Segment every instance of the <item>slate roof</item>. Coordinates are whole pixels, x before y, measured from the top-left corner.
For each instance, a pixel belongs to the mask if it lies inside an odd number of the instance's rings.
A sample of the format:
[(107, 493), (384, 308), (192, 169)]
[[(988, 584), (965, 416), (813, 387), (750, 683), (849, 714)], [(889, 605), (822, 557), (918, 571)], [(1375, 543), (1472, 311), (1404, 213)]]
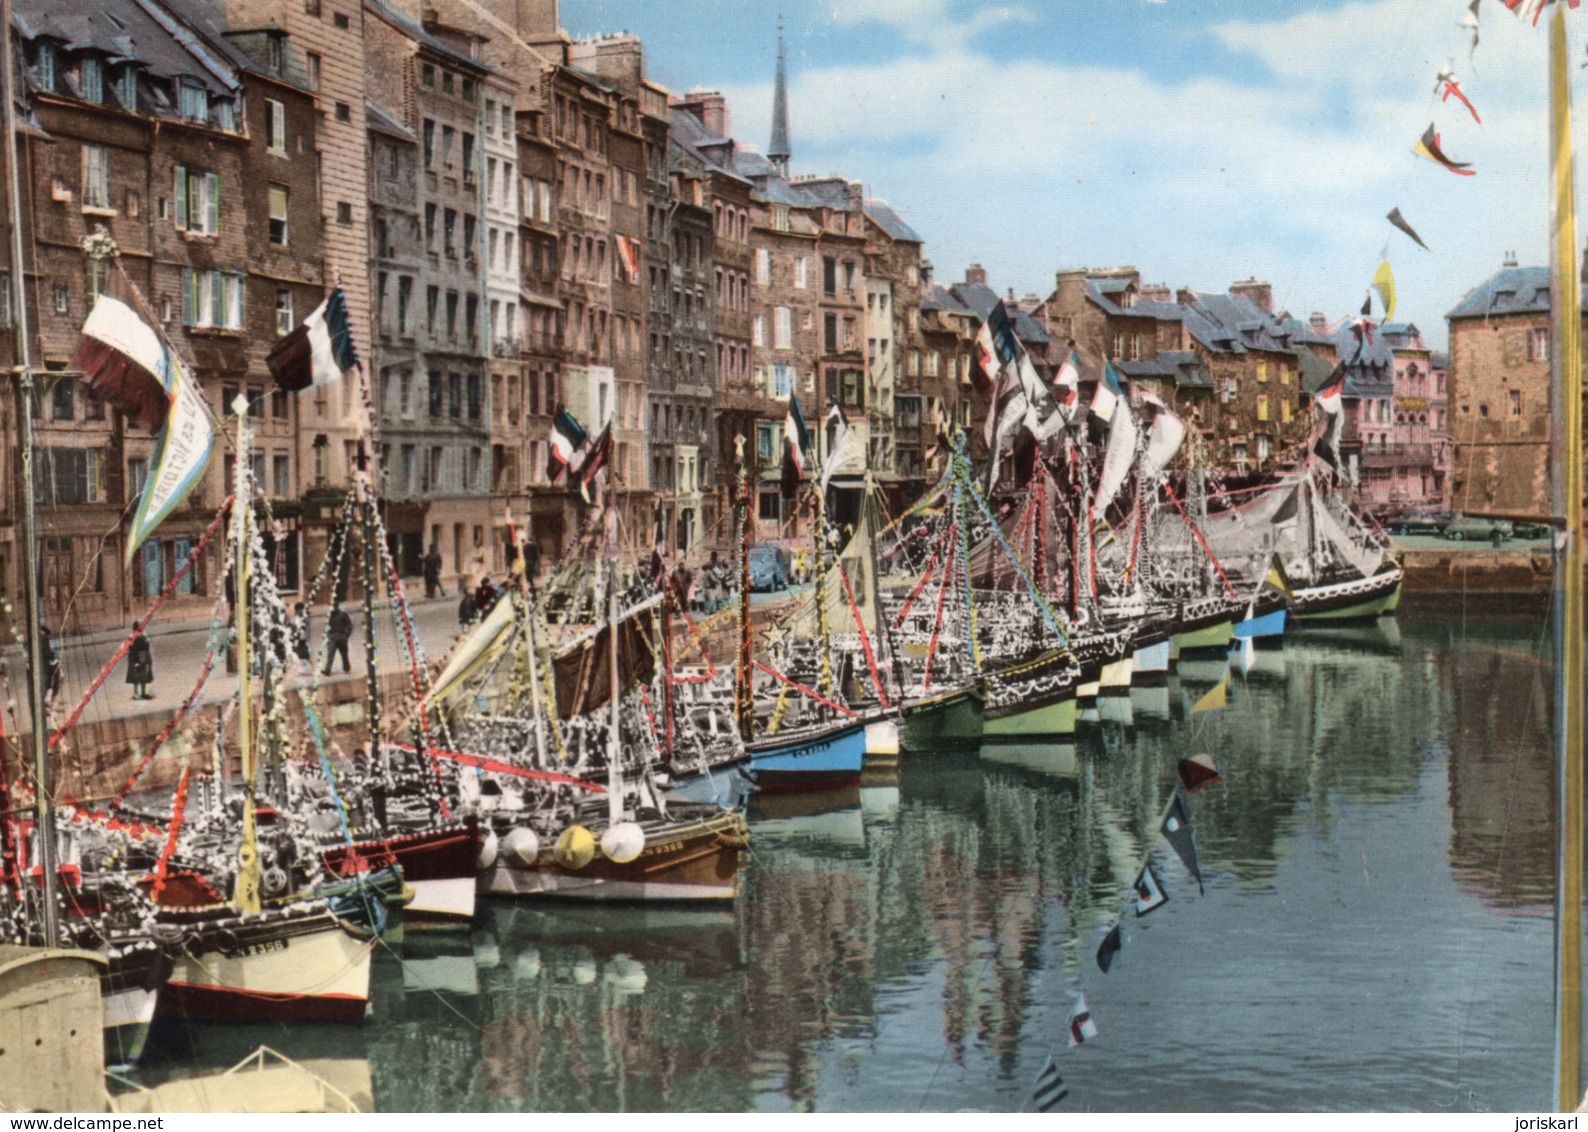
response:
[[(1475, 288), (1445, 316), (1451, 319), (1522, 313), (1542, 313), (1550, 311), (1550, 271), (1547, 267), (1505, 268)], [(1584, 293), (1584, 303), (1588, 305), (1588, 292)]]
[(1308, 348), (1302, 347), (1296, 351), (1299, 361), (1300, 381), (1302, 389), (1309, 394), (1314, 394), (1329, 382), (1335, 371), (1335, 365)]
[(924, 243), (923, 239), (890, 207), (880, 200), (873, 199), (866, 202), (865, 212), (888, 236), (897, 241), (916, 243)]
[(974, 311), (959, 300), (950, 289), (934, 282), (922, 296), (922, 310), (942, 310), (955, 313), (974, 315)]
[(377, 103), (370, 101), (366, 104), (368, 127), (410, 141), (417, 141), (416, 135), (393, 114)]
[(691, 111), (674, 108), (672, 122), (672, 140), (712, 171), (743, 181), (744, 177), (733, 167), (734, 157), (734, 141), (730, 138), (714, 137), (708, 133), (699, 117)]
[[(422, 24), (384, 0), (364, 0), (365, 10), (426, 48), (482, 75), (494, 73), (494, 69), (483, 61), (459, 50), (425, 30)], [(596, 76), (569, 67), (565, 69), (577, 74), (583, 79), (609, 90)]]
[(1197, 354), (1189, 351), (1166, 351), (1151, 359), (1115, 362), (1116, 367), (1129, 378), (1145, 377), (1173, 379), (1178, 388), (1212, 389), (1214, 385), (1211, 375)]
[(94, 49), (112, 57), (140, 61), (149, 73), (164, 78), (186, 77), (202, 83), (211, 94), (231, 96), (242, 86), (236, 72), (247, 59), (225, 40), (211, 43), (209, 37), (196, 34), (185, 19), (154, 5), (131, 0), (97, 0), (91, 5), (62, 5), (59, 0), (15, 0), (15, 21), (24, 38), (32, 39), (44, 36), (61, 40), (68, 51)]

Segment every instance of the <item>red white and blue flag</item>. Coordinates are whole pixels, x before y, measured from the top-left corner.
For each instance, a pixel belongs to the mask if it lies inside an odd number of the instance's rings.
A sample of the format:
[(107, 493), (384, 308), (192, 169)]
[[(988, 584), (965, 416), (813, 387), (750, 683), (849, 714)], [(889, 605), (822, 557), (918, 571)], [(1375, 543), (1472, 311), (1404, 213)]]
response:
[(584, 448), (588, 441), (588, 432), (567, 409), (560, 407), (553, 422), (550, 438), (547, 471), (549, 481), (555, 484), (574, 463), (575, 458)]
[(798, 401), (797, 393), (791, 391), (788, 411), (785, 421), (785, 448), (782, 466), (782, 492), (785, 498), (793, 498), (804, 478), (806, 455), (810, 447), (810, 435)]
[(340, 378), (361, 361), (353, 339), (344, 293), (337, 287), (298, 327), (281, 339), (268, 355), (266, 361), (280, 388), (289, 392), (297, 392), (310, 387), (326, 385)]

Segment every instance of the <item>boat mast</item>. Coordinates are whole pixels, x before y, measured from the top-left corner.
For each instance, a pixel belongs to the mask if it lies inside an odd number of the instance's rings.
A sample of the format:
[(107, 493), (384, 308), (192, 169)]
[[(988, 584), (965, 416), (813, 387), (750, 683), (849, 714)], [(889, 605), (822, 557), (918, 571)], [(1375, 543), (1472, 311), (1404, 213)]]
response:
[(19, 377), (16, 408), (19, 437), (22, 508), (22, 558), (24, 563), (29, 701), (36, 810), (35, 846), (42, 877), (41, 941), (45, 947), (58, 946), (60, 935), (56, 904), (57, 883), (54, 817), (50, 792), (40, 585), (37, 550), (41, 543), (34, 489), (32, 407), (36, 394), (27, 311), (20, 172), (16, 123), (16, 89), (13, 76), (13, 16), (11, 0), (0, 0), (0, 90), (6, 105), (6, 171), (10, 210), (13, 313)]
[(1556, 349), (1551, 351), (1553, 504), (1558, 530), (1554, 560), (1554, 636), (1557, 674), (1556, 723), (1561, 822), (1556, 918), (1557, 1100), (1561, 1111), (1575, 1111), (1583, 1095), (1581, 1082), (1583, 859), (1583, 637), (1582, 460), (1583, 456), (1581, 328), (1567, 52), (1564, 4), (1556, 3), (1550, 31), (1550, 80), (1552, 200), (1551, 289)]
[(736, 453), (740, 464), (742, 489), (740, 519), (742, 526), (740, 544), (740, 640), (735, 683), (736, 711), (741, 738), (748, 743), (754, 737), (754, 711), (752, 657), (752, 635), (750, 611), (750, 576), (749, 555), (753, 537), (752, 490), (754, 471), (754, 451), (747, 453), (744, 435), (735, 436)]
[(249, 401), (240, 392), (231, 405), (238, 418), (238, 456), (236, 462), (236, 487), (234, 500), (235, 554), (235, 616), (236, 646), (239, 682), (239, 714), (238, 733), (243, 794), (243, 827), (238, 853), (238, 871), (234, 886), (233, 902), (241, 912), (257, 914), (260, 910), (260, 873), (255, 831), (255, 778), (251, 728), (252, 696), (250, 641), (251, 584), (250, 521), (252, 514), (252, 496), (250, 452)]

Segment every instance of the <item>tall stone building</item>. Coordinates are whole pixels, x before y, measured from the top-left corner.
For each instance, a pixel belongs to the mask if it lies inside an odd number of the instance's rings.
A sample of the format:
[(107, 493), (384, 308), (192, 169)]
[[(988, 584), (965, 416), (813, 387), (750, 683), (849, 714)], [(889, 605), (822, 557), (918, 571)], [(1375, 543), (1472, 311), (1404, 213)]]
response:
[[(275, 499), (278, 581), (287, 588), (298, 584), (302, 470), (297, 454), (303, 405), (273, 390), (263, 359), (277, 336), (322, 296), (322, 234), (315, 202), (316, 121), (300, 60), (281, 36), (228, 35), (204, 17), (155, 4), (114, 1), (82, 14), (24, 0), (16, 9), (25, 94), (37, 126), (22, 135), (28, 185), (29, 318), (41, 380), (35, 440), (45, 614), (56, 628), (119, 622), (142, 609), (176, 574), (232, 487), (237, 458), (221, 444), (204, 480), (122, 572), (130, 510), (148, 478), (155, 438), (103, 401), (70, 367), (88, 310), (103, 291), (129, 302), (166, 337), (200, 383), (216, 417), (229, 422), (235, 396), (247, 395), (256, 438), (249, 460), (259, 492)], [(220, 547), (213, 545), (176, 587), (175, 605), (209, 609), (219, 584)], [(20, 556), (13, 540), (1, 569), (8, 592), (21, 592)], [(96, 236), (114, 241), (115, 259), (92, 258), (83, 240)]]
[[(403, 367), (413, 358), (408, 401), (402, 401), (401, 369), (391, 366), (398, 379), (382, 387), (382, 418), (401, 470), (406, 443), (414, 446), (418, 480), (397, 483), (393, 500), (404, 505), (390, 519), (409, 566), (416, 546), (436, 542), (449, 571), (472, 580), (501, 567), (501, 556), (494, 539), (489, 473), (490, 429), (487, 364), (490, 352), (481, 207), (482, 150), (479, 135), (484, 82), (493, 71), (479, 56), (479, 37), (433, 21), (422, 24), (385, 0), (366, 0), (364, 59), (370, 89), (396, 84), (403, 96), (401, 124), (417, 138), (417, 165), (411, 209), (419, 217), (420, 271), (413, 284), (417, 308), (406, 336), (398, 332)], [(400, 278), (394, 320), (402, 314)]]
[(1448, 431), (1453, 453), (1450, 487), (1451, 506), (1460, 511), (1497, 516), (1538, 517), (1551, 514), (1548, 448), (1550, 418), (1549, 389), (1552, 312), (1549, 268), (1520, 266), (1508, 257), (1499, 271), (1476, 287), (1446, 315), (1449, 324)]

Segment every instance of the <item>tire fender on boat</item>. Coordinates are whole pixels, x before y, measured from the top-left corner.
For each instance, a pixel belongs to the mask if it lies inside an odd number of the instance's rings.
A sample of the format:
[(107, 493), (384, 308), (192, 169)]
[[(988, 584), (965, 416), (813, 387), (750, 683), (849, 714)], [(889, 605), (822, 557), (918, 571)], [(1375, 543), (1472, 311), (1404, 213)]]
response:
[(604, 856), (616, 863), (622, 864), (631, 862), (639, 857), (645, 849), (646, 841), (644, 830), (639, 824), (632, 822), (621, 822), (606, 828), (600, 839), (600, 847)]
[(535, 831), (527, 827), (520, 826), (512, 829), (501, 839), (499, 849), (502, 854), (525, 866), (533, 866), (538, 859), (540, 852), (540, 844), (538, 836)]

